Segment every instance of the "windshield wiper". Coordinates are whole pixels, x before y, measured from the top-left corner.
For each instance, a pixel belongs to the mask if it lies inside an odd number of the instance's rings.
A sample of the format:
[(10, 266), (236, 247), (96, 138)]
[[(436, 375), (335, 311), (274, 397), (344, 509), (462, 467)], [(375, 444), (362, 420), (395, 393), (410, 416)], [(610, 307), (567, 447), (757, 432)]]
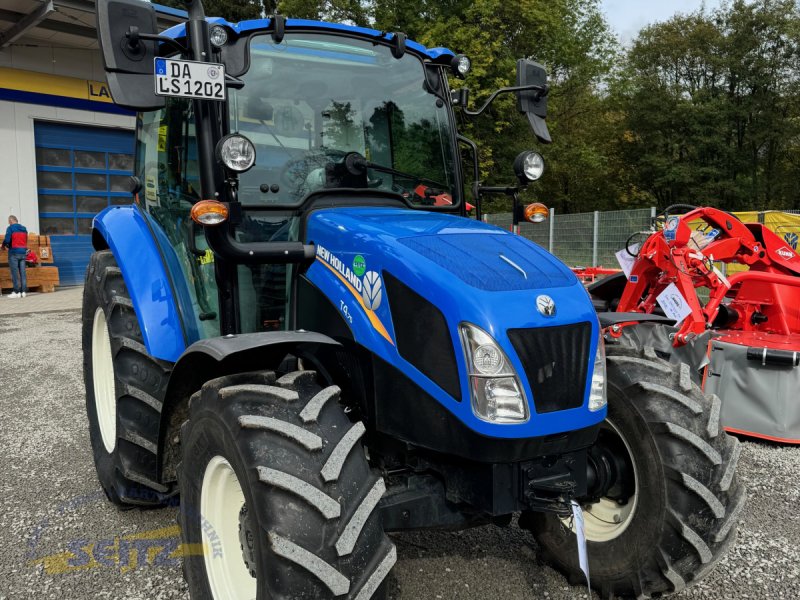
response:
[(430, 184), (441, 190), (448, 189), (442, 183), (423, 177), (401, 171), (369, 161), (363, 156), (357, 152), (351, 152), (344, 156), (342, 161), (347, 170), (354, 175), (362, 174), (367, 169), (371, 169), (404, 178), (413, 180), (418, 183), (423, 183)]

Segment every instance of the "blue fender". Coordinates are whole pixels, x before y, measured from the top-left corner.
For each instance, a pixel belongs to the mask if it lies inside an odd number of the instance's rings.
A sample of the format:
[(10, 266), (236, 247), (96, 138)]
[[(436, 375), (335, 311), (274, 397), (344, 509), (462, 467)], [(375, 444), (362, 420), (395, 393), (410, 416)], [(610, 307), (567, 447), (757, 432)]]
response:
[(93, 223), (93, 244), (98, 251), (103, 245), (97, 238), (98, 233), (113, 254), (120, 269), (132, 301), (147, 351), (152, 357), (175, 363), (187, 347), (187, 338), (182, 322), (174, 289), (153, 234), (145, 218), (137, 206), (114, 206), (106, 209), (96, 216)]

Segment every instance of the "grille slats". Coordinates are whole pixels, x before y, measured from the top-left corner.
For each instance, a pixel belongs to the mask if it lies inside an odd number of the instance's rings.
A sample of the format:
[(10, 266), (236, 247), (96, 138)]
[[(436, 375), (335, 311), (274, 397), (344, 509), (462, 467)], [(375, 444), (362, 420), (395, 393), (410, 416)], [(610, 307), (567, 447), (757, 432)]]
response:
[(533, 403), (537, 413), (545, 413), (578, 407), (583, 404), (590, 350), (591, 323), (586, 322), (568, 325), (549, 327), (518, 329), (508, 329), (507, 334), (522, 364), (533, 395)]
[(388, 296), (391, 315), (395, 333), (398, 353), (405, 359), (457, 400), (461, 401), (461, 391), (453, 345), (445, 317), (437, 307), (389, 273), (384, 270), (383, 277)]

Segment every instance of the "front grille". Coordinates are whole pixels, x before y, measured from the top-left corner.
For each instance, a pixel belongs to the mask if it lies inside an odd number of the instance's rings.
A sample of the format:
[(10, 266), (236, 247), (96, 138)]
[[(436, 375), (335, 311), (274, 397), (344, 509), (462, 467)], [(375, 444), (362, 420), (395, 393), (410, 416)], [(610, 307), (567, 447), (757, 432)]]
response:
[(508, 336), (522, 364), (532, 392), (534, 406), (537, 413), (545, 413), (578, 407), (583, 404), (590, 350), (590, 344), (592, 327), (590, 323), (585, 322), (570, 325), (507, 330)]
[(389, 273), (384, 271), (383, 276), (388, 296), (391, 315), (395, 333), (398, 353), (405, 359), (457, 400), (461, 401), (461, 391), (453, 343), (444, 315), (438, 308)]

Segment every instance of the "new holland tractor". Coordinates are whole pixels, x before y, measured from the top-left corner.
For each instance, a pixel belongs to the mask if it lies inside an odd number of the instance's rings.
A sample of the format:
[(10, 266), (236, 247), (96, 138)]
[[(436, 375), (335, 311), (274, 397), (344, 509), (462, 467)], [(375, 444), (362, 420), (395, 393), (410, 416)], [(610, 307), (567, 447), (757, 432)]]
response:
[[(398, 33), (277, 16), (235, 24), (205, 16), (200, 0), (189, 1), (187, 23), (158, 34), (152, 5), (136, 0), (98, 0), (98, 30), (109, 85), (116, 104), (138, 111), (133, 203), (104, 210), (93, 222), (94, 254), (87, 269), (83, 308), (83, 351), (90, 437), (100, 483), (110, 501), (122, 506), (176, 504), (178, 497), (185, 575), (193, 599), (383, 598), (397, 553), (387, 533), (426, 528), (455, 529), (490, 523), (530, 529), (544, 557), (576, 584), (587, 580), (606, 597), (657, 597), (680, 590), (707, 573), (732, 544), (745, 493), (736, 476), (737, 442), (720, 430), (716, 405), (694, 384), (685, 367), (662, 360), (651, 351), (607, 343), (589, 296), (569, 269), (532, 242), (467, 217), (465, 192), (512, 194), (541, 174), (541, 156), (524, 151), (513, 165), (520, 184), (491, 189), (477, 182), (477, 147), (457, 130), (456, 112), (475, 119), (500, 93), (513, 93), (539, 141), (548, 142), (546, 72), (533, 60), (519, 60), (516, 86), (497, 90), (480, 110), (469, 110), (467, 89), (451, 90), (448, 78), (467, 75), (470, 59), (443, 48), (426, 48)], [(461, 149), (472, 150), (472, 164), (462, 165)]]

